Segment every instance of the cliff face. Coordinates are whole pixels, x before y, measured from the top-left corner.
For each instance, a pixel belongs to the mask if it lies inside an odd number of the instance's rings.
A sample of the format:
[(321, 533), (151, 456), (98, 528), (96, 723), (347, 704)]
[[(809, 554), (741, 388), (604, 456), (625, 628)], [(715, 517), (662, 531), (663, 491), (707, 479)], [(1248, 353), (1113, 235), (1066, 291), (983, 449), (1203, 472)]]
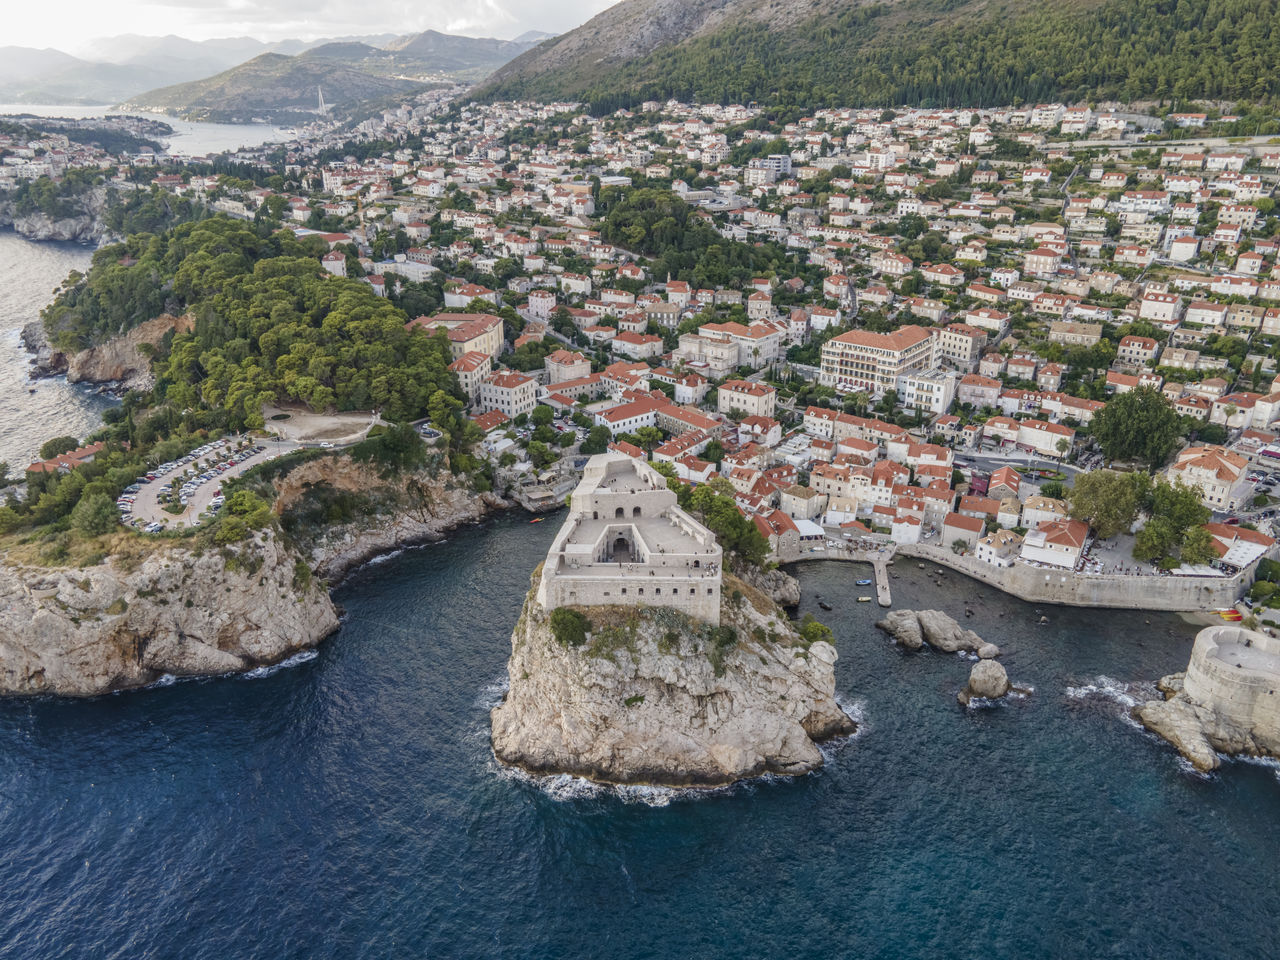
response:
[[(736, 639), (727, 644), (708, 627), (669, 608), (601, 607), (583, 608), (595, 627), (581, 647), (560, 644), (532, 589), (512, 637), (508, 695), (491, 714), (493, 750), (501, 761), (540, 774), (567, 773), (605, 782), (709, 787), (769, 772), (799, 776), (823, 764), (816, 742), (854, 731), (853, 721), (836, 705), (834, 691), (835, 649), (821, 640), (806, 647), (777, 607), (757, 591), (726, 577), (721, 627), (733, 629)], [(733, 600), (735, 587), (743, 598)]]
[(135, 559), (120, 556), (88, 568), (55, 570), (32, 567), (7, 567), (0, 576), (0, 695), (94, 695), (148, 684), (165, 674), (183, 676), (223, 674), (277, 662), (318, 642), (338, 627), (337, 612), (323, 587), (304, 575), (299, 580), (294, 555), (273, 538), (263, 538), (234, 552), (206, 550), (202, 555), (185, 546), (161, 547)]
[(66, 374), (69, 382), (110, 383), (119, 384), (122, 389), (148, 390), (155, 385), (149, 358), (140, 348), (144, 344), (156, 347), (169, 331), (188, 332), (193, 326), (194, 318), (189, 315), (178, 318), (163, 314), (117, 337), (73, 355), (67, 361)]
[(457, 526), (480, 520), (492, 512), (512, 505), (493, 493), (474, 493), (442, 464), (403, 478), (385, 480), (373, 466), (360, 464), (341, 454), (302, 464), (276, 482), (277, 495), (274, 506), (278, 515), (304, 517), (315, 505), (338, 494), (359, 498), (360, 514), (347, 522), (333, 523), (321, 520), (310, 528), (306, 522), (294, 526), (294, 536), (317, 575), (335, 583), (353, 569), (374, 557), (402, 547), (438, 539)]
[(91, 188), (75, 198), (76, 214), (66, 217), (56, 217), (40, 212), (20, 216), (16, 215), (13, 202), (8, 200), (0, 203), (0, 226), (11, 226), (20, 235), (29, 240), (91, 243), (97, 245), (117, 239), (116, 235), (100, 220), (108, 205), (107, 187), (103, 185)]

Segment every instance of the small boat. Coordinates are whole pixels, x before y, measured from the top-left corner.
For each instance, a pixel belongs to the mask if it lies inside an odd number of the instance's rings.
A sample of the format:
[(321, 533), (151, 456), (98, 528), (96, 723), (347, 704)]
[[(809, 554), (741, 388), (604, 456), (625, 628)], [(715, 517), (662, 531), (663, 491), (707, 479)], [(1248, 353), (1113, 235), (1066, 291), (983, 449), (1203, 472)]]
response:
[(829, 611), (833, 609), (831, 605), (824, 601), (819, 601), (819, 607), (825, 611)]
[(857, 602), (862, 603), (866, 603), (871, 601), (871, 597), (867, 596), (861, 596), (857, 598)]
[(870, 585), (873, 581), (870, 579), (860, 579), (856, 581), (856, 585), (863, 586)]
[(544, 518), (540, 517), (536, 517), (529, 521), (531, 524), (543, 522)]

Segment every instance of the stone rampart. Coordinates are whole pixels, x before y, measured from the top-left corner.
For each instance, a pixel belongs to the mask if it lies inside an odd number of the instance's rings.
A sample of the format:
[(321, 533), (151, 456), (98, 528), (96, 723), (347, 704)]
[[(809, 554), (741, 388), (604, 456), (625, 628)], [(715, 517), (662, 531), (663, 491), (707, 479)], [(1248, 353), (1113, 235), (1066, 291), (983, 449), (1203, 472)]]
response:
[(1182, 611), (1197, 611), (1231, 606), (1253, 582), (1253, 570), (1246, 571), (1233, 577), (1133, 576), (1077, 573), (1069, 570), (1035, 566), (1020, 562), (1006, 568), (998, 568), (970, 556), (957, 555), (948, 548), (917, 544), (899, 546), (896, 555), (929, 560), (972, 577), (1026, 601), (1088, 607)]

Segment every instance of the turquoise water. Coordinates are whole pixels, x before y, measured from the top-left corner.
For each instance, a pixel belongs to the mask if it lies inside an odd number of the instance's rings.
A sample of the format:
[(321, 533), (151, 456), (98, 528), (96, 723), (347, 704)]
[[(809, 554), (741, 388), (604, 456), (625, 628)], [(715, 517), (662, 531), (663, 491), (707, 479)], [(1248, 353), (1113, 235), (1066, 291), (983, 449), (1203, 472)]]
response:
[[(1194, 630), (1172, 616), (1055, 610), (1041, 628), (1031, 608), (949, 573), (940, 588), (907, 563), (892, 584), (898, 606), (975, 607), (974, 629), (1002, 645), (1013, 682), (1035, 687), (1027, 700), (965, 713), (954, 702), (969, 665), (955, 656), (899, 653), (874, 627), (876, 605), (852, 603), (859, 567), (823, 563), (803, 568), (804, 604), (837, 630), (840, 694), (864, 719), (859, 736), (828, 748), (829, 765), (805, 779), (763, 781), (701, 797), (641, 791), (620, 795), (565, 782), (535, 783), (496, 768), (487, 747), (487, 711), (499, 695), (510, 636), (529, 578), (557, 528), (509, 517), (367, 568), (337, 591), (348, 619), (313, 658), (251, 677), (189, 682), (82, 702), (46, 700), (0, 702), (0, 957), (555, 958), (1275, 957), (1280, 788), (1273, 768), (1233, 762), (1212, 778), (1193, 776), (1169, 748), (1126, 723), (1116, 700), (1085, 690), (1167, 673), (1185, 662)], [(822, 615), (813, 594), (841, 602)]]

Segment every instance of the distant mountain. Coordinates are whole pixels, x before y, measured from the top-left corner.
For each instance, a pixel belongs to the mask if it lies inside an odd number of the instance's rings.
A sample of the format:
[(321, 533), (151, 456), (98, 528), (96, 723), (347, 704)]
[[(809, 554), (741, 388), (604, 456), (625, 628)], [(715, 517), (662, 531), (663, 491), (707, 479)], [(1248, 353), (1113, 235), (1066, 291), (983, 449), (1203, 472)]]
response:
[(991, 105), (1022, 101), (1169, 98), (1280, 102), (1280, 0), (925, 0), (622, 0), (580, 27), (531, 49), (499, 70), (477, 94), (482, 98), (569, 98), (588, 101), (597, 113), (667, 98), (725, 103), (754, 101), (798, 106)]
[[(168, 102), (173, 98), (168, 88), (198, 81), (215, 85), (223, 82), (220, 75), (268, 53), (325, 62), (331, 70), (343, 66), (381, 80), (375, 86), (383, 96), (412, 86), (397, 78), (480, 80), (505, 63), (539, 43), (547, 35), (533, 34), (515, 41), (455, 36), (430, 31), (407, 36), (389, 34), (309, 40), (284, 40), (271, 45), (245, 36), (196, 42), (172, 35), (160, 37), (129, 34), (97, 40), (83, 48), (79, 57), (51, 49), (0, 46), (0, 101), (60, 103)], [(324, 85), (327, 99), (332, 85), (336, 95), (348, 90), (353, 97), (370, 85), (340, 72)], [(243, 97), (227, 101), (227, 109), (240, 111)], [(261, 64), (245, 72), (244, 77), (260, 77)], [(248, 98), (257, 104), (274, 98)], [(305, 68), (315, 72), (315, 62)]]
[(344, 60), (306, 54), (292, 57), (268, 52), (209, 78), (175, 85), (152, 91), (130, 99), (124, 106), (128, 108), (154, 111), (219, 122), (245, 121), (256, 118), (280, 121), (294, 119), (317, 108), (317, 89), (322, 89), (327, 103), (342, 113), (363, 102), (420, 89), (419, 83), (374, 74), (350, 65)]
[(530, 30), (515, 38), (512, 42), (519, 44), (524, 43), (536, 44), (556, 36), (556, 34), (534, 30)]
[(443, 34), (432, 29), (421, 33), (399, 38), (385, 45), (385, 49), (399, 57), (415, 61), (436, 72), (456, 73), (467, 72), (484, 76), (533, 47), (540, 41), (536, 40), (523, 40), (507, 41), (490, 38), (476, 38)]

